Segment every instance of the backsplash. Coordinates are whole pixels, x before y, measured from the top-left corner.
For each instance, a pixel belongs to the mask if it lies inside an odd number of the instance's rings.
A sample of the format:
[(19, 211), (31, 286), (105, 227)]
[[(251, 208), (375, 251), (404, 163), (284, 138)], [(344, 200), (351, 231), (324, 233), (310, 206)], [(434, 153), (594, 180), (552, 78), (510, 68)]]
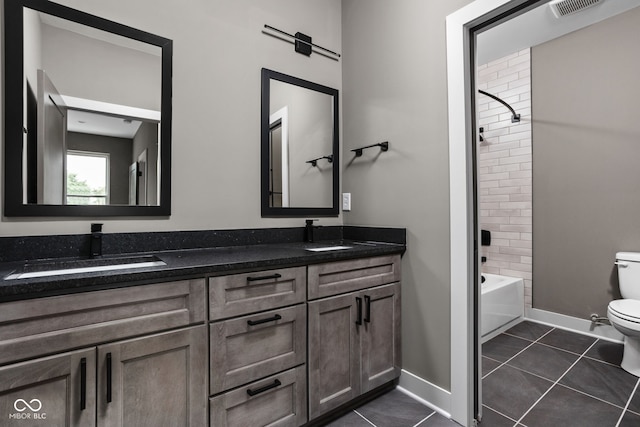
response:
[(482, 268), (482, 272), (522, 278), (525, 282), (525, 307), (531, 307), (532, 299), (532, 195), (531, 111), (530, 49), (525, 49), (513, 54), (478, 67), (477, 74), (478, 88), (499, 97), (512, 106), (521, 117), (520, 123), (511, 123), (511, 113), (499, 103), (483, 95), (477, 95), (477, 108), (478, 126), (484, 129), (483, 135), (484, 141), (478, 143), (480, 223), (482, 229), (490, 230), (492, 234), (491, 246), (482, 246), (482, 255), (488, 257)]
[[(292, 227), (288, 228), (275, 228), (187, 231), (126, 233), (103, 233), (102, 252), (104, 256), (129, 253), (234, 246), (303, 242), (304, 227)], [(0, 262), (53, 258), (87, 257), (90, 249), (90, 233), (77, 235), (64, 235), (9, 237), (0, 238)], [(401, 228), (388, 228), (345, 226), (320, 226), (315, 229), (315, 240), (370, 240), (402, 244), (406, 244), (406, 230)]]

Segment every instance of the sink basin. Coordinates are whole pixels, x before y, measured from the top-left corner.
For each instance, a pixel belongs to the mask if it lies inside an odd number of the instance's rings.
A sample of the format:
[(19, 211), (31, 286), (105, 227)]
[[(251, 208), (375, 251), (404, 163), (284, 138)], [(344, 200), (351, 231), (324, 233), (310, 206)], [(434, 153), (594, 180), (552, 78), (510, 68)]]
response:
[(167, 264), (155, 256), (149, 256), (118, 258), (100, 258), (73, 260), (49, 261), (26, 263), (21, 270), (15, 271), (4, 279), (6, 280), (21, 279), (53, 276), (115, 270), (143, 268), (147, 267), (162, 266)]
[(343, 250), (350, 249), (353, 247), (349, 246), (328, 246), (324, 247), (306, 248), (305, 249), (305, 250), (315, 252), (333, 251), (338, 250)]

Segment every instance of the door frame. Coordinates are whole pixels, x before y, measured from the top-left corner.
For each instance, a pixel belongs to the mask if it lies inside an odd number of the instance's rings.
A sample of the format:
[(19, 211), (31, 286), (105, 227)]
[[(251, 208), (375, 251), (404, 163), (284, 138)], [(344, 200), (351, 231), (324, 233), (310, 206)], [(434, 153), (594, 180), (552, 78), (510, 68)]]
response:
[(502, 16), (509, 15), (532, 1), (528, 0), (476, 0), (446, 17), (448, 99), (450, 203), (450, 256), (451, 298), (450, 302), (451, 342), (451, 418), (464, 426), (474, 426), (477, 413), (481, 410), (480, 369), (480, 344), (477, 319), (479, 292), (477, 284), (479, 280), (479, 256), (477, 250), (479, 239), (479, 231), (476, 224), (478, 215), (475, 199), (475, 177), (473, 144), (475, 140), (474, 129), (475, 98), (473, 94), (473, 68), (475, 64), (473, 44), (473, 29), (487, 24)]

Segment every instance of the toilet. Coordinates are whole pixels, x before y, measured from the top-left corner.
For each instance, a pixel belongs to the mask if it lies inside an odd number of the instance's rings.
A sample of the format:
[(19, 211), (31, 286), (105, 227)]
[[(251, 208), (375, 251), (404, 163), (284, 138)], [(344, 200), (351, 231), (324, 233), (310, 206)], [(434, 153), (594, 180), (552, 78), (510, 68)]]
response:
[(625, 335), (623, 361), (621, 367), (628, 372), (640, 378), (640, 253), (634, 252), (617, 252), (616, 257), (616, 263), (618, 270), (618, 277), (620, 292), (623, 299), (611, 301), (608, 306), (607, 316), (614, 328)]

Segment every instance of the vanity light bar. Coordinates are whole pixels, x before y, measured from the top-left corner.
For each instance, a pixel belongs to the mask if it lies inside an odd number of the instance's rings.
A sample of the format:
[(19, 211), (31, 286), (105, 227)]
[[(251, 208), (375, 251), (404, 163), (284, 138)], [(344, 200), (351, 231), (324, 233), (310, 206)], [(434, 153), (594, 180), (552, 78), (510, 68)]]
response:
[(320, 52), (316, 50), (317, 53), (335, 60), (338, 60), (341, 56), (341, 54), (325, 48), (311, 42), (311, 37), (299, 32), (293, 35), (266, 24), (265, 23), (264, 28), (271, 31), (287, 36), (294, 39), (295, 51), (309, 56), (312, 48), (320, 49), (322, 51)]

